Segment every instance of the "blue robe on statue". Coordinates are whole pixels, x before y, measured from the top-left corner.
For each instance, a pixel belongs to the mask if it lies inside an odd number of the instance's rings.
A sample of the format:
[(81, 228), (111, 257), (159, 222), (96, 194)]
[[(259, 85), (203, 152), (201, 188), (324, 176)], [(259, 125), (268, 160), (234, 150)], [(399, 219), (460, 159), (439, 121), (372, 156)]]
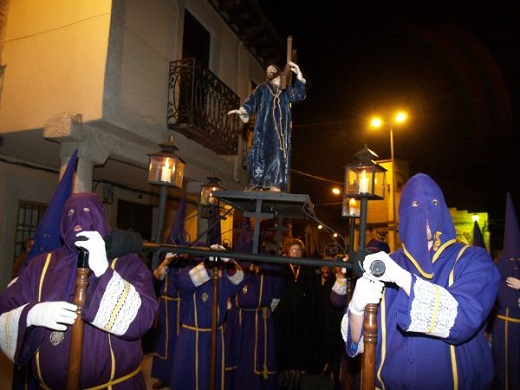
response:
[(267, 81), (261, 84), (251, 92), (242, 106), (246, 110), (249, 117), (256, 113), (252, 145), (247, 158), (247, 167), (251, 180), (251, 186), (263, 188), (276, 187), (283, 191), (288, 191), (291, 150), (291, 132), (292, 128), (291, 109), (290, 105), (304, 100), (306, 95), (305, 82), (295, 78), (293, 86), (289, 86), (283, 90)]

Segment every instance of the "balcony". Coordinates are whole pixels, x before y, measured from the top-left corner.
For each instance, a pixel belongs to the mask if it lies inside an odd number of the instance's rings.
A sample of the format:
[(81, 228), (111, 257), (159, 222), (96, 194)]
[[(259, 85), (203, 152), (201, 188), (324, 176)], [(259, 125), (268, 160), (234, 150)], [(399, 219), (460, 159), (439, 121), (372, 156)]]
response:
[(176, 131), (220, 155), (234, 155), (238, 154), (239, 120), (237, 115), (228, 116), (226, 112), (240, 106), (240, 98), (215, 75), (210, 71), (201, 67), (193, 57), (176, 61), (170, 62), (168, 98), (167, 123), (168, 128)]

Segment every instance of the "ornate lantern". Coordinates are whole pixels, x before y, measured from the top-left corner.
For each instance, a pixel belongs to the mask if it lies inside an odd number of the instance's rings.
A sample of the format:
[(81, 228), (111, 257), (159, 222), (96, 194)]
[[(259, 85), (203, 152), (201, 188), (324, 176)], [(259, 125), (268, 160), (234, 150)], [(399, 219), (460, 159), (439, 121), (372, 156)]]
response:
[(166, 187), (171, 186), (179, 188), (182, 188), (185, 167), (185, 163), (181, 158), (176, 155), (177, 148), (173, 142), (173, 137), (170, 136), (167, 142), (160, 144), (161, 151), (149, 154), (148, 183)]
[(356, 153), (357, 161), (345, 166), (345, 175), (342, 214), (347, 217), (359, 217), (361, 212), (360, 203), (359, 199), (369, 199), (371, 200), (384, 199), (386, 182), (386, 169), (381, 166), (373, 160), (379, 156), (365, 146), (364, 149)]

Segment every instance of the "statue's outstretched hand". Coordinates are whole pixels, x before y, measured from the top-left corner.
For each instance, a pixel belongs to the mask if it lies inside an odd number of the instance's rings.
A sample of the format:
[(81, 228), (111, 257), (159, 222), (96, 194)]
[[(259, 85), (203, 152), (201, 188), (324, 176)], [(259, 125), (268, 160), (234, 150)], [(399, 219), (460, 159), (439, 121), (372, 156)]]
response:
[(305, 78), (304, 80), (303, 75), (298, 65), (295, 63), (291, 61), (289, 61), (288, 64), (291, 70), (291, 71), (295, 73), (297, 78), (298, 79), (304, 82), (305, 82)]
[(235, 109), (228, 111), (227, 115), (232, 115), (234, 114), (239, 115), (239, 116), (242, 121), (242, 122), (247, 123), (249, 120), (249, 115), (244, 107), (240, 107), (239, 109)]

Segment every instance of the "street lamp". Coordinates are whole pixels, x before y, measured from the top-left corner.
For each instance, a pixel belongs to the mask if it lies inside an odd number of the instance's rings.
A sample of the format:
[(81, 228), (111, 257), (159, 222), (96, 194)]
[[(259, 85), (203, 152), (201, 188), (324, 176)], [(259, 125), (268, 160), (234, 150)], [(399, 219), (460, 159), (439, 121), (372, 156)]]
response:
[(173, 142), (173, 138), (171, 135), (166, 142), (159, 144), (161, 150), (157, 152), (149, 154), (148, 183), (160, 186), (160, 195), (155, 242), (161, 242), (167, 196), (167, 191), (168, 187), (182, 188), (182, 185), (186, 163), (176, 155), (177, 148)]
[[(400, 123), (406, 122), (407, 116), (407, 112), (401, 111), (397, 112), (389, 124), (390, 142), (391, 164), (392, 173), (391, 177), (392, 183), (391, 200), (392, 214), (392, 218), (389, 225), (389, 230), (392, 232), (389, 236), (390, 240), (389, 245), (393, 250), (397, 249), (397, 233), (398, 227), (396, 209), (396, 182), (395, 175), (396, 171), (395, 167), (394, 144), (394, 131)], [(371, 121), (371, 127), (375, 128), (379, 128), (385, 125), (385, 123), (381, 117), (374, 117)]]
[(207, 219), (206, 239), (208, 246), (215, 243), (213, 240), (219, 240), (216, 236), (220, 234), (220, 229), (217, 229), (217, 224), (220, 224), (220, 217), (219, 219), (220, 208), (219, 199), (213, 196), (213, 192), (223, 190), (219, 177), (213, 176), (211, 177), (207, 177), (208, 181), (201, 186), (199, 203), (200, 205), (200, 209), (199, 213), (201, 217)]

